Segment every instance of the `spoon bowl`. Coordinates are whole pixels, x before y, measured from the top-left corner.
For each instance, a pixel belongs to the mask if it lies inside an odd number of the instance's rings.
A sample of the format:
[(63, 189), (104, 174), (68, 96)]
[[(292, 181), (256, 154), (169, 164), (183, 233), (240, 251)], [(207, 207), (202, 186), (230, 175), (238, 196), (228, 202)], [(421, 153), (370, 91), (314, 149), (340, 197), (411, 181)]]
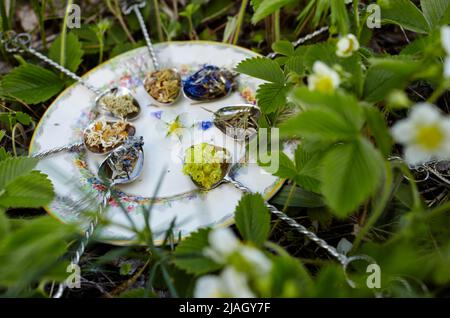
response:
[(258, 123), (261, 113), (258, 107), (251, 104), (237, 104), (239, 105), (226, 106), (221, 108), (215, 112), (213, 121), (215, 126), (222, 132), (238, 141), (247, 141), (257, 133)]
[(123, 144), (128, 138), (134, 136), (136, 132), (136, 128), (130, 123), (123, 121), (105, 121), (99, 120), (93, 122), (86, 127), (83, 132), (83, 144), (87, 150), (95, 154), (107, 154)]
[(112, 151), (100, 166), (98, 173), (99, 178), (105, 183), (116, 185), (130, 183), (136, 180), (140, 175), (142, 171), (144, 162), (143, 141), (143, 137), (130, 137), (120, 146)]
[(156, 106), (169, 106), (175, 103), (179, 98), (181, 94), (181, 84), (182, 82), (180, 73), (176, 69), (169, 68), (165, 69), (161, 69), (154, 71), (150, 72), (146, 77), (144, 81), (144, 87), (147, 92), (153, 100)]
[(212, 65), (204, 65), (202, 68), (191, 75), (183, 81), (183, 93), (185, 97), (197, 103), (210, 102), (227, 96), (236, 88), (236, 83), (234, 79), (237, 75), (229, 70)]
[[(186, 154), (190, 153), (189, 158), (187, 154), (185, 161), (185, 165), (184, 172), (189, 175), (189, 176), (192, 181), (199, 189), (207, 191), (215, 188), (227, 180), (224, 179), (228, 174), (232, 166), (228, 160), (230, 154), (228, 150), (222, 147), (206, 143), (197, 144), (190, 147), (186, 150)], [(216, 154), (220, 153), (224, 154), (220, 157), (214, 158), (217, 160), (205, 161), (206, 154), (202, 150), (206, 148), (209, 151), (214, 150)], [(215, 170), (218, 163), (219, 165), (220, 173), (218, 176)], [(203, 180), (203, 178), (211, 179), (218, 179), (211, 183), (207, 180)], [(194, 154), (194, 157), (191, 155)]]
[(138, 102), (133, 96), (131, 92), (128, 88), (122, 87), (114, 87), (109, 89), (98, 95), (95, 101), (95, 111), (102, 114), (112, 116), (112, 117), (132, 121), (138, 118), (141, 113), (141, 107)]

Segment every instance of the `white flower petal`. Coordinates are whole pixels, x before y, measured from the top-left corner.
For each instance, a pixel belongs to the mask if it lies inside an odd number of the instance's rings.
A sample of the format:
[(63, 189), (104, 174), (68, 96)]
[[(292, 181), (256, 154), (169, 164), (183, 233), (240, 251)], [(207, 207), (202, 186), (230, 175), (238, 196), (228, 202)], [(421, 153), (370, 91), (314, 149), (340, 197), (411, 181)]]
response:
[(315, 90), (318, 79), (318, 76), (314, 74), (311, 74), (308, 78), (308, 86), (309, 90)]
[(331, 76), (332, 81), (334, 85), (334, 87), (338, 87), (339, 86), (341, 81), (339, 76), (337, 72), (333, 71), (334, 72), (330, 74)]
[(440, 161), (445, 161), (450, 160), (450, 142), (446, 144), (435, 154), (435, 159), (439, 160)]
[(260, 275), (264, 275), (268, 274), (272, 267), (272, 263), (270, 260), (264, 253), (257, 249), (252, 247), (244, 246), (240, 249), (240, 253), (244, 258), (244, 259), (252, 265), (258, 273)]
[(444, 71), (443, 73), (445, 79), (450, 78), (450, 57), (446, 57), (445, 61), (444, 62)]
[(359, 50), (360, 46), (358, 41), (355, 35), (351, 34), (347, 34), (346, 36), (340, 38), (337, 44), (337, 49), (336, 54), (340, 57), (349, 57), (355, 52)]
[(313, 72), (318, 75), (329, 75), (334, 72), (328, 65), (320, 61), (316, 61), (313, 66)]
[(434, 106), (430, 104), (426, 103), (419, 103), (421, 104), (417, 104), (412, 108), (411, 113), (409, 117), (415, 124), (431, 124), (435, 123), (440, 119), (441, 115), (440, 111)]
[(317, 90), (320, 82), (326, 78), (332, 82), (333, 89), (340, 85), (340, 78), (338, 73), (334, 70), (324, 63), (320, 61), (316, 61), (313, 66), (313, 74), (310, 75), (308, 79), (308, 88), (311, 90)]
[(211, 275), (207, 275), (199, 278), (196, 283), (193, 294), (194, 298), (218, 298), (222, 297), (224, 293), (222, 289), (222, 282), (220, 277)]
[(420, 147), (413, 145), (414, 146), (410, 146), (406, 147), (404, 155), (405, 159), (405, 160), (409, 165), (414, 166), (430, 161), (433, 157), (428, 153), (422, 150)]
[(450, 28), (449, 26), (445, 26), (441, 28), (441, 40), (442, 46), (449, 56), (450, 54)]
[(231, 267), (227, 267), (221, 274), (222, 280), (223, 285), (227, 293), (230, 297), (237, 298), (254, 298), (255, 296), (253, 292), (250, 289), (247, 282), (247, 277), (243, 274), (238, 272)]
[(393, 137), (398, 143), (405, 144), (411, 142), (414, 138), (415, 128), (411, 120), (407, 119), (405, 119), (397, 122), (391, 129), (391, 133)]
[(223, 256), (225, 258), (237, 250), (240, 246), (240, 242), (229, 228), (218, 228), (211, 231), (208, 238), (211, 249), (215, 250), (218, 254)]

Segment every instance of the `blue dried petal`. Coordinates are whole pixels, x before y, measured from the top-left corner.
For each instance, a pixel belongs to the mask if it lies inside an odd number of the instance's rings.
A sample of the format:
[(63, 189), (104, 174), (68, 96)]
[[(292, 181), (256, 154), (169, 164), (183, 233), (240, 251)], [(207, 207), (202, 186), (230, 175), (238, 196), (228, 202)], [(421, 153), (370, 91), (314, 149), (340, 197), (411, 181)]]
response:
[(212, 127), (213, 123), (210, 121), (202, 121), (201, 124), (201, 129), (205, 131), (206, 130), (207, 130)]
[(186, 96), (192, 100), (201, 101), (209, 101), (223, 97), (229, 94), (232, 90), (234, 86), (234, 78), (230, 71), (218, 67), (213, 65), (204, 65), (202, 68), (187, 78), (183, 82), (183, 89)]

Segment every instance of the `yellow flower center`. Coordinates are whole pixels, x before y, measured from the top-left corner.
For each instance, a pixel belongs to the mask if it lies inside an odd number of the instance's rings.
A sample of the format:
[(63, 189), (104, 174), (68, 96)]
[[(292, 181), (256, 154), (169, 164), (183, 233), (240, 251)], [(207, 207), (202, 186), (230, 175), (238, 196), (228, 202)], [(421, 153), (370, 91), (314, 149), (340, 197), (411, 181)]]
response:
[(441, 145), (444, 140), (444, 134), (440, 127), (433, 125), (424, 126), (420, 127), (417, 131), (416, 138), (416, 143), (426, 150), (431, 151), (438, 149)]
[(334, 89), (334, 84), (330, 76), (319, 76), (316, 81), (315, 86), (316, 90), (322, 92), (332, 92)]
[(169, 124), (168, 129), (168, 134), (170, 135), (175, 132), (179, 129), (183, 128), (182, 127), (179, 122), (180, 121), (177, 120), (173, 121), (173, 122)]

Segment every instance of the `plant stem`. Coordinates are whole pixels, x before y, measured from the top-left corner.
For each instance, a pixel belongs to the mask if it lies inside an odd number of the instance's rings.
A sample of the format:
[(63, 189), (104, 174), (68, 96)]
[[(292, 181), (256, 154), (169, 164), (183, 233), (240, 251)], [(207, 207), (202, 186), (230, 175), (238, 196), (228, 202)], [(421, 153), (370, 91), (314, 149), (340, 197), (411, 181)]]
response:
[(281, 37), (280, 24), (280, 10), (277, 10), (274, 14), (274, 42), (279, 41)]
[(358, 5), (359, 7), (359, 0), (353, 0), (353, 7), (355, 23), (356, 28), (357, 32), (357, 36), (359, 40), (360, 33), (361, 31), (360, 27), (361, 29), (360, 21)]
[(46, 4), (46, 0), (42, 0), (41, 9), (40, 19), (43, 20), (39, 23), (41, 24), (40, 28), (41, 38), (44, 50), (45, 49), (47, 48), (47, 44), (46, 33), (44, 24), (45, 14)]
[(111, 13), (115, 16), (131, 43), (134, 44), (136, 43), (123, 18), (119, 4), (117, 0), (114, 3), (114, 8), (111, 2), (111, 0), (106, 0), (106, 2), (107, 6)]
[(373, 226), (377, 221), (383, 212), (388, 202), (392, 192), (393, 178), (392, 168), (389, 162), (385, 162), (385, 180), (382, 192), (380, 197), (372, 213), (367, 221), (363, 227), (358, 234), (353, 244), (352, 251), (356, 251), (358, 248), (361, 242)]
[(161, 18), (159, 10), (159, 5), (158, 0), (153, 0), (154, 9), (155, 9), (156, 24), (158, 36), (158, 38), (160, 42), (164, 41), (164, 36), (161, 25)]
[(293, 182), (292, 187), (288, 195), (288, 197), (283, 207), (282, 212), (285, 212), (287, 209), (292, 198), (292, 196), (296, 188), (296, 184), (297, 183)]
[(437, 101), (440, 97), (446, 90), (446, 81), (444, 80), (433, 93), (429, 98), (427, 102), (433, 104), (437, 102)]
[(243, 21), (245, 14), (246, 8), (248, 4), (248, 0), (242, 0), (241, 2), (241, 6), (238, 14), (238, 18), (236, 27), (235, 32), (233, 38), (232, 44), (235, 44), (235, 46), (238, 42), (241, 29)]
[(69, 11), (73, 3), (73, 0), (68, 0), (64, 16), (62, 29), (61, 34), (61, 42), (60, 55), (60, 59), (59, 64), (64, 67), (65, 66), (66, 46), (66, 41), (67, 25), (67, 21), (69, 13)]
[(424, 215), (425, 220), (428, 220), (445, 213), (449, 213), (450, 211), (450, 202), (448, 202), (444, 204), (435, 208), (428, 213)]

